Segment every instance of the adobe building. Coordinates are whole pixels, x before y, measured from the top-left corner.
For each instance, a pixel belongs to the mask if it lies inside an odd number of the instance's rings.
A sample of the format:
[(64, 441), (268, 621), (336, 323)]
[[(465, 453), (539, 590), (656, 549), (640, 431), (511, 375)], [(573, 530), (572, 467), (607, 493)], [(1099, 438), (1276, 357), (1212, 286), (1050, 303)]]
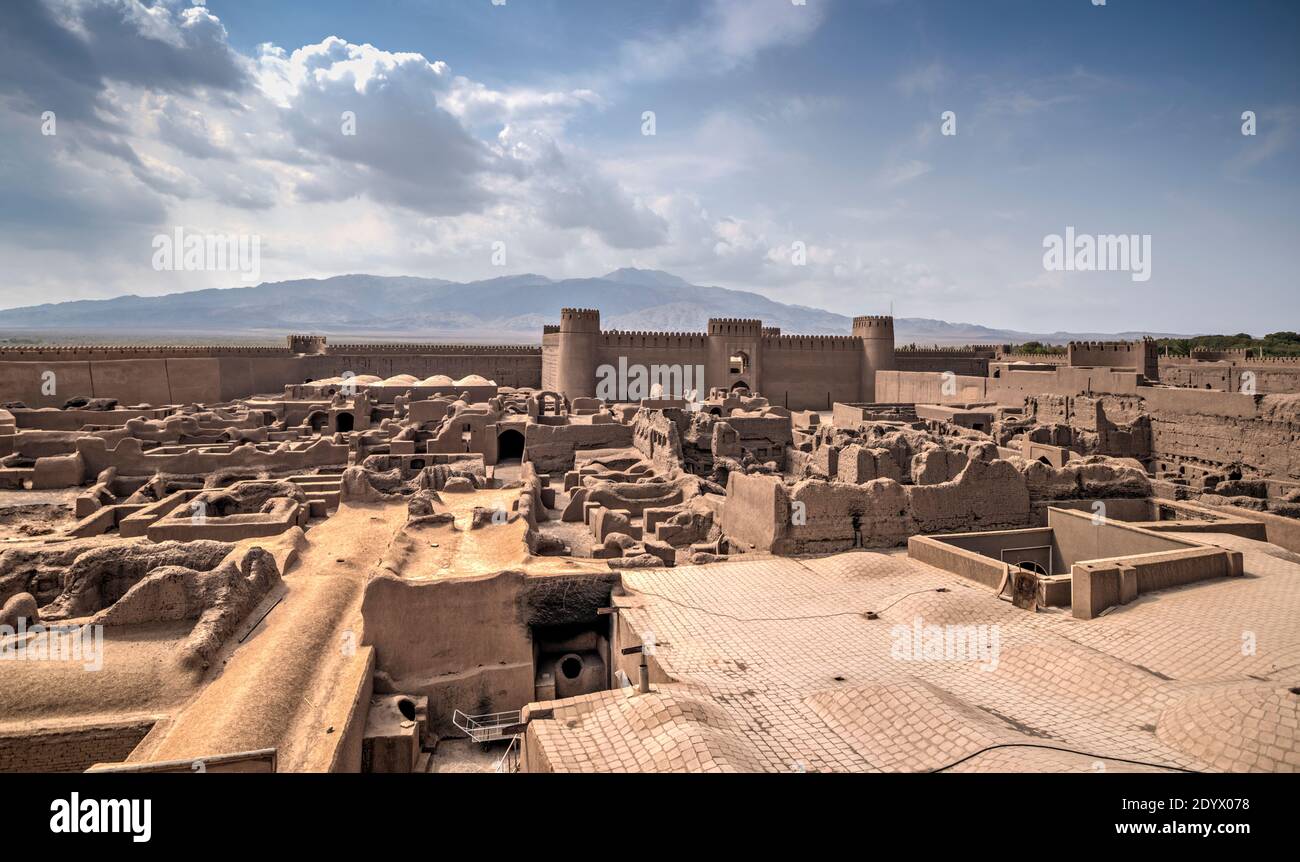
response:
[(704, 379), (695, 383), (701, 393), (714, 388), (741, 389), (763, 393), (772, 404), (796, 410), (830, 410), (834, 402), (875, 402), (875, 372), (895, 369), (893, 319), (889, 316), (866, 316), (854, 318), (851, 335), (785, 335), (755, 319), (711, 319), (703, 333), (601, 330), (599, 309), (562, 309), (560, 324), (543, 327), (541, 388), (562, 393), (569, 398), (594, 396), (600, 367), (654, 366), (702, 367)]
[(1086, 342), (1070, 342), (1067, 349), (1068, 365), (1074, 367), (1096, 367), (1140, 371), (1148, 381), (1155, 382), (1160, 379), (1158, 355), (1155, 341), (1148, 337), (1138, 341)]

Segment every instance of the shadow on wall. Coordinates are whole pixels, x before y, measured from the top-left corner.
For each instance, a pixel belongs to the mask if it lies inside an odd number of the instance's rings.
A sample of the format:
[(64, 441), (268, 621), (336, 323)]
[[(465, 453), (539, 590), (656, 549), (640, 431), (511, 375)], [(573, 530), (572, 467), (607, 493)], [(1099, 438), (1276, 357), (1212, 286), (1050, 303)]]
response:
[[(560, 685), (587, 686), (589, 668), (604, 673), (599, 644), (559, 626), (608, 625), (599, 608), (608, 607), (613, 586), (620, 581), (616, 572), (530, 577), (519, 571), (504, 571), (493, 575), (412, 582), (393, 576), (376, 577), (367, 584), (362, 606), (364, 626), (363, 644), (375, 646), (377, 658), (376, 693), (403, 693), (427, 697), (430, 728), (441, 737), (461, 735), (451, 721), (456, 709), (471, 715), (519, 709), (535, 699), (539, 659), (554, 667), (574, 652), (580, 659), (579, 676)], [(547, 642), (534, 641), (536, 632), (546, 632)]]

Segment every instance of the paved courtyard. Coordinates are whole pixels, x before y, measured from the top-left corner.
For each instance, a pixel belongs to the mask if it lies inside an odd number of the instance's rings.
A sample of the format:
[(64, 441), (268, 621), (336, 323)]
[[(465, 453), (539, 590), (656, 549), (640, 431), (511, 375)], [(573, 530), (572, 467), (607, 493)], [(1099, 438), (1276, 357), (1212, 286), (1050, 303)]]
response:
[(624, 573), (627, 595), (615, 599), (624, 626), (658, 641), (655, 661), (672, 682), (657, 683), (647, 696), (627, 687), (554, 704), (554, 716), (530, 723), (538, 769), (586, 771), (1300, 771), (1300, 697), (1292, 689), (1300, 685), (1300, 558), (1270, 545), (1218, 533), (1194, 538), (1244, 551), (1246, 575), (1152, 593), (1089, 622), (1055, 608), (1032, 614), (999, 600), (987, 588), (893, 552), (856, 552), (809, 560), (772, 559)]

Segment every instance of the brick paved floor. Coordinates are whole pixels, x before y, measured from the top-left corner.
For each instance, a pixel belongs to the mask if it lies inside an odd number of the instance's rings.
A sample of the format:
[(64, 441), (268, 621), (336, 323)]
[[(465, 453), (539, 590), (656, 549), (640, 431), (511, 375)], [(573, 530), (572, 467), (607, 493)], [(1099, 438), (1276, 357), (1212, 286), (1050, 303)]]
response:
[[(906, 557), (905, 551), (850, 553), (812, 560), (772, 559), (624, 573), (628, 593), (615, 601), (631, 631), (652, 632), (660, 645), (655, 658), (671, 680), (644, 696), (629, 688), (554, 703), (554, 718), (533, 720), (529, 730), (548, 767), (557, 771), (1018, 771), (1233, 770), (1300, 771), (1300, 697), (1289, 689), (1300, 684), (1300, 565), (1271, 545), (1221, 534), (1193, 537), (1244, 551), (1246, 575), (1148, 594), (1093, 621), (1079, 621), (1058, 609), (1032, 614), (997, 599), (989, 589)], [(913, 629), (949, 635), (962, 626), (985, 626), (986, 652), (913, 657)]]

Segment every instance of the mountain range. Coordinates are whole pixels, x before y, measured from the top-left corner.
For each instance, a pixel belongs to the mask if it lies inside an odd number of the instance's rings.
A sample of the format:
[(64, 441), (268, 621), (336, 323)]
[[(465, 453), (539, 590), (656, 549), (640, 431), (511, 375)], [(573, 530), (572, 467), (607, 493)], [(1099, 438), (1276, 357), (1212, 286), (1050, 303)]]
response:
[[(456, 282), (435, 278), (355, 274), (264, 283), (252, 287), (216, 288), (148, 297), (130, 295), (101, 300), (80, 300), (0, 310), (0, 335), (26, 333), (46, 338), (64, 333), (97, 339), (185, 334), (188, 339), (209, 335), (279, 338), (288, 333), (308, 332), (359, 339), (395, 339), (538, 342), (543, 324), (558, 322), (561, 307), (600, 308), (604, 329), (675, 331), (703, 331), (711, 317), (756, 318), (789, 334), (849, 334), (852, 318), (816, 308), (780, 303), (753, 292), (692, 284), (665, 271), (624, 268), (601, 277), (555, 280), (531, 273), (470, 282)], [(1061, 344), (1070, 340), (1174, 335), (1167, 333), (1034, 333), (922, 318), (900, 318), (895, 321), (896, 343), (930, 345), (1037, 341)]]

